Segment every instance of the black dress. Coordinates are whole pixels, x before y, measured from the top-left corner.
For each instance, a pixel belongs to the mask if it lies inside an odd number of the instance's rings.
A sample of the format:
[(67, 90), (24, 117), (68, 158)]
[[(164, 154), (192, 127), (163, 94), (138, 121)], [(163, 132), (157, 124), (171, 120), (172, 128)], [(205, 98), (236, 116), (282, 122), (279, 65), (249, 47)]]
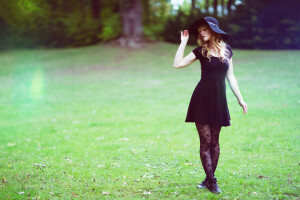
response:
[[(193, 92), (189, 105), (185, 122), (196, 122), (204, 124), (218, 125), (223, 126), (230, 126), (230, 116), (226, 96), (226, 87), (225, 80), (228, 68), (229, 68), (229, 61), (226, 59), (224, 63), (220, 61), (219, 57), (215, 57), (211, 56), (211, 61), (206, 57), (203, 56), (201, 52), (202, 48), (201, 45), (193, 50), (193, 52), (201, 64), (201, 78)], [(232, 57), (233, 53), (230, 46), (227, 43), (225, 55), (230, 59)]]

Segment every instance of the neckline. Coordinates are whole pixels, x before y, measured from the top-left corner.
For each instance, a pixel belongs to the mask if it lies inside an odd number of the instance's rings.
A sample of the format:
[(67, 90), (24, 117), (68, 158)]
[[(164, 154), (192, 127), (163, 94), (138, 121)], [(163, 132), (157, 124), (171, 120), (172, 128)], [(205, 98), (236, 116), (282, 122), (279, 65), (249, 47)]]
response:
[[(211, 57), (218, 58), (220, 58), (220, 55), (219, 57), (211, 55)], [(198, 46), (202, 48), (204, 47), (202, 46)]]

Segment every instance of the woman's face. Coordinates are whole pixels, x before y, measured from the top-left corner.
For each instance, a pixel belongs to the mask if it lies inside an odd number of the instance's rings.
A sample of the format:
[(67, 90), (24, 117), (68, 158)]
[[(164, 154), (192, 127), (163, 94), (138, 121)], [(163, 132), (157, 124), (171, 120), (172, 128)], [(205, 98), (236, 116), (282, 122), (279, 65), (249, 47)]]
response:
[(210, 28), (208, 27), (210, 26), (204, 25), (203, 25), (199, 27), (198, 30), (198, 37), (201, 37), (204, 42), (209, 41), (212, 37), (212, 32)]

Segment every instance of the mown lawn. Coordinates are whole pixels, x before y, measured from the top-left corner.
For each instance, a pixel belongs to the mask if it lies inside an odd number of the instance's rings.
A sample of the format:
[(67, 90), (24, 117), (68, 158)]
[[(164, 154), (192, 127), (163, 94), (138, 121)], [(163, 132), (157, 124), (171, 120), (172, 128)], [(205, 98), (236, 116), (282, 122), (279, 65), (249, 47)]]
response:
[[(231, 127), (222, 127), (220, 139), (221, 154), (216, 174), (222, 194), (218, 195), (211, 194), (208, 190), (200, 190), (195, 187), (203, 180), (205, 175), (199, 157), (199, 140), (194, 124), (184, 122), (189, 101), (193, 91), (200, 78), (200, 63), (196, 62), (187, 68), (179, 69), (172, 68), (172, 63), (178, 45), (162, 43), (155, 43), (138, 50), (121, 49), (110, 45), (97, 45), (89, 47), (46, 50), (17, 50), (0, 53), (0, 199), (139, 199), (143, 198), (156, 199), (299, 199), (299, 170), (300, 86), (299, 75), (300, 51), (233, 50), (234, 72), (244, 99), (248, 105), (248, 114), (244, 116), (240, 107), (227, 82), (227, 96), (231, 118)], [(195, 47), (187, 47), (186, 54), (190, 51)]]

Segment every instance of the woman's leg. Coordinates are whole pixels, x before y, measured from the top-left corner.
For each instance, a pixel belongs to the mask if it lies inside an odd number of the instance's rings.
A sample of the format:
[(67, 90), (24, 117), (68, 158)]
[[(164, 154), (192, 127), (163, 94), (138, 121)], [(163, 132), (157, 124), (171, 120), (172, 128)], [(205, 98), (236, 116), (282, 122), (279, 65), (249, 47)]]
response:
[(200, 156), (203, 167), (204, 170), (208, 179), (212, 179), (214, 178), (214, 174), (213, 170), (211, 157), (210, 153), (211, 139), (211, 130), (209, 125), (207, 124), (203, 124), (195, 123), (199, 135), (200, 141)]
[(213, 172), (214, 174), (217, 167), (218, 162), (220, 153), (219, 136), (221, 130), (221, 126), (217, 125), (212, 125), (210, 126), (211, 132), (211, 141), (210, 152), (212, 163)]

